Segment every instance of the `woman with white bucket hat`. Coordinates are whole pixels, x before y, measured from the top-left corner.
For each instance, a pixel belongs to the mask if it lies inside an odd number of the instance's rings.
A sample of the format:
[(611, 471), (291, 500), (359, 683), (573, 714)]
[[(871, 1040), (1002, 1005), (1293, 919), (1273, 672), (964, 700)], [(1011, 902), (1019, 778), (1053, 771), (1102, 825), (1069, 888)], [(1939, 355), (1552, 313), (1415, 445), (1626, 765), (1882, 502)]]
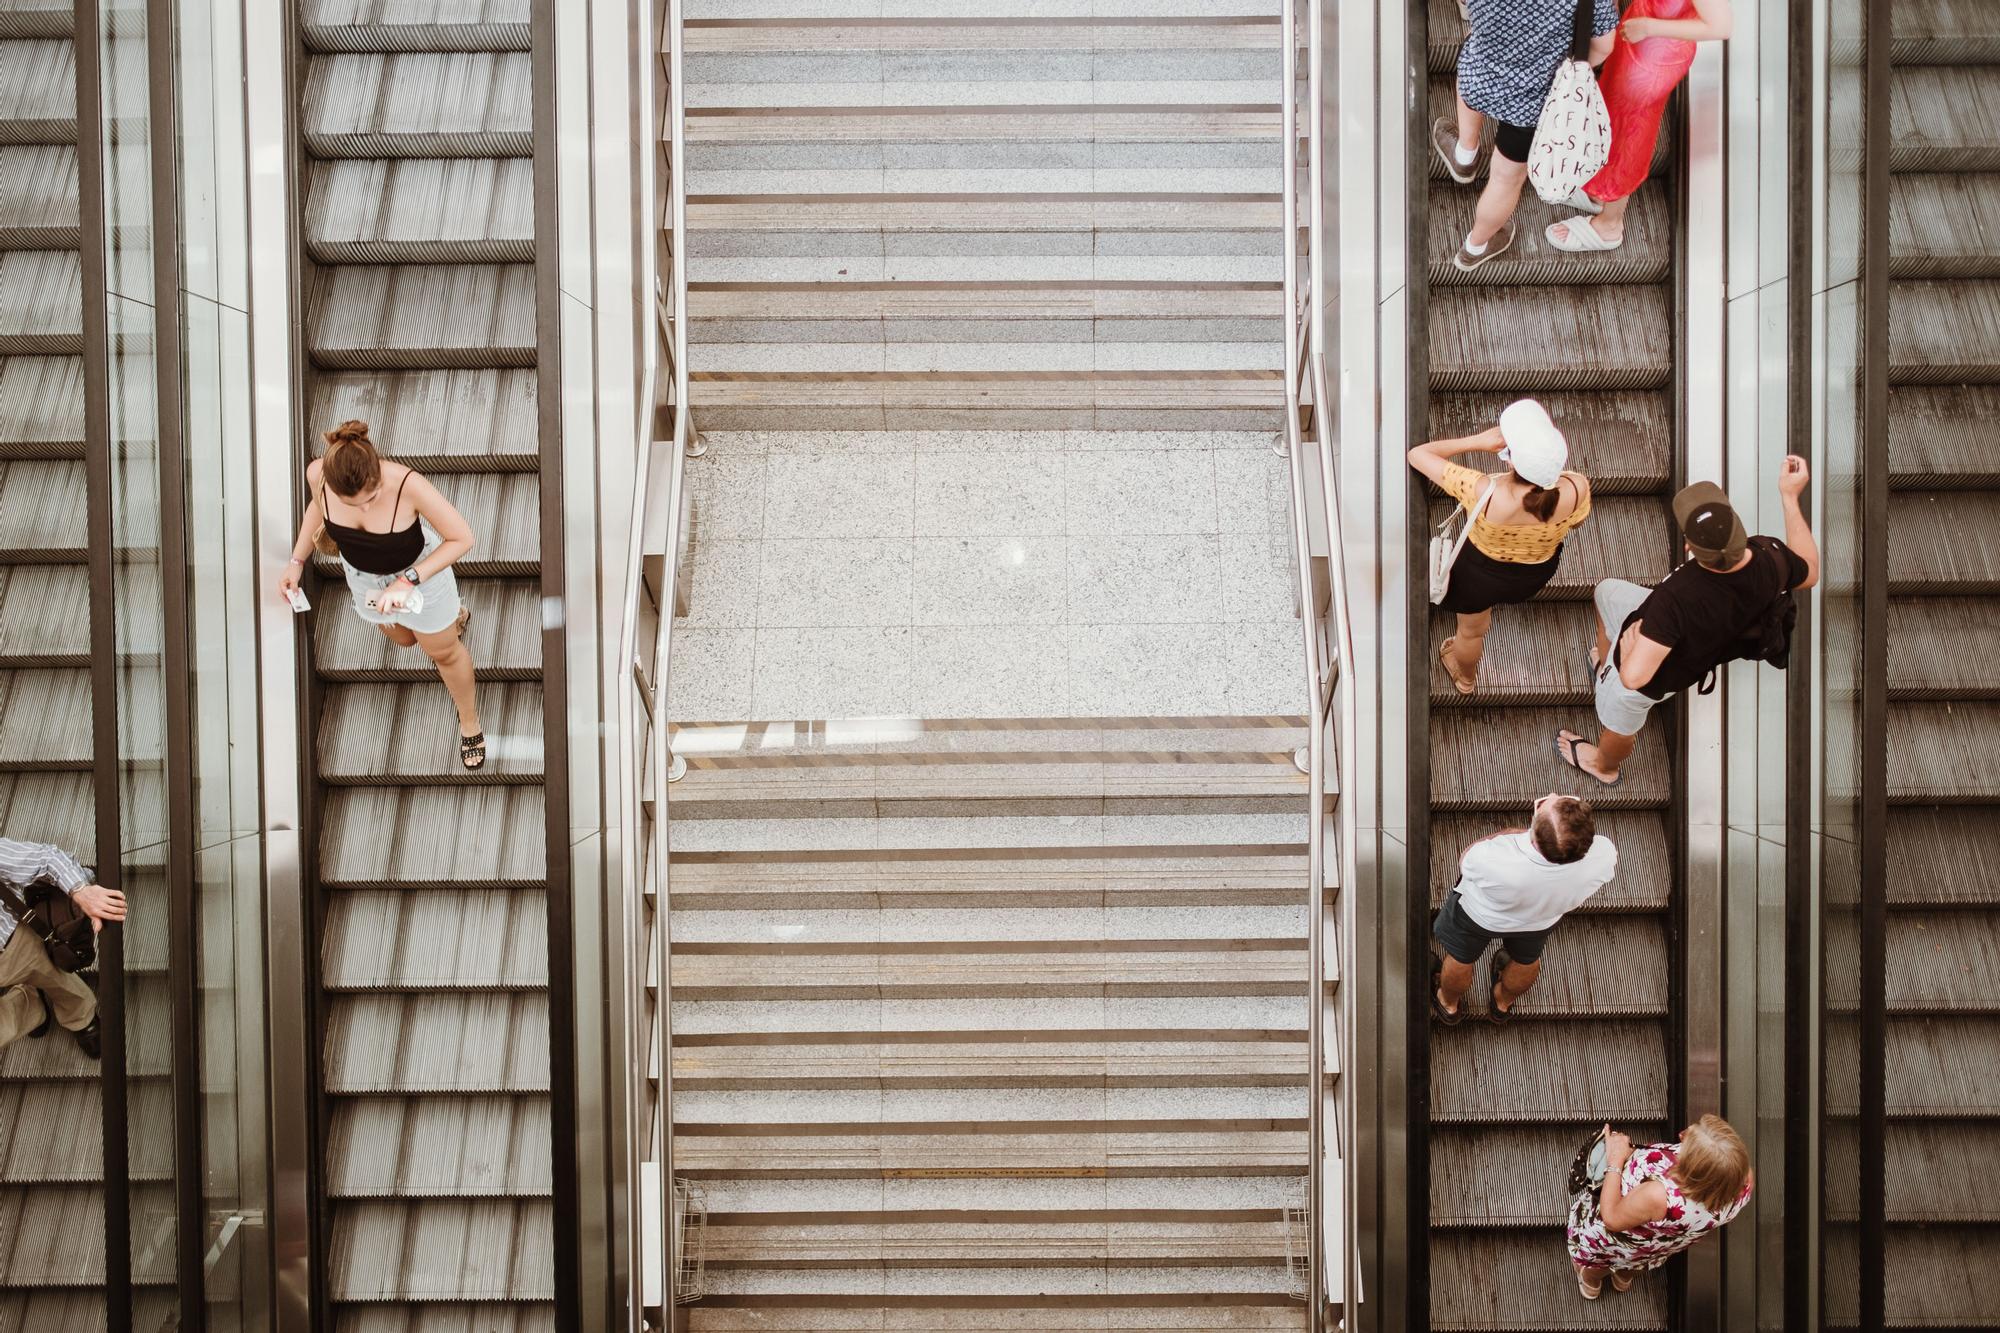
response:
[[(1551, 580), (1559, 566), (1564, 538), (1590, 515), (1590, 485), (1582, 474), (1567, 470), (1567, 441), (1540, 402), (1526, 398), (1508, 405), (1494, 427), (1470, 437), (1429, 442), (1409, 450), (1409, 462), (1471, 515), (1468, 532), (1451, 564), (1448, 586), (1438, 605), (1457, 615), (1455, 634), (1445, 639), (1438, 653), (1456, 689), (1463, 694), (1473, 693), (1494, 606), (1529, 601)], [(1507, 470), (1487, 473), (1450, 461), (1458, 454), (1496, 452)]]

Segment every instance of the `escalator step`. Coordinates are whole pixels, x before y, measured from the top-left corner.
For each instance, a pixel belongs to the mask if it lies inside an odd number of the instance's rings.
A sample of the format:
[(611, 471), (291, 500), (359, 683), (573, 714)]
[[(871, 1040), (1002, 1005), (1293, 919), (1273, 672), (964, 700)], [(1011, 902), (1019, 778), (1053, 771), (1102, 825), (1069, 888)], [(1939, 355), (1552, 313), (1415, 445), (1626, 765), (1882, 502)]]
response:
[(513, 988), (547, 984), (547, 895), (538, 889), (436, 889), (353, 890), (333, 895), (322, 934), (325, 942), (321, 974), (323, 988), (336, 992)]
[[(1537, 599), (1590, 602), (1598, 580), (1617, 576), (1650, 587), (1672, 571), (1663, 539), (1670, 526), (1669, 507), (1655, 496), (1593, 496), (1591, 515), (1565, 541), (1561, 564)], [(1457, 502), (1434, 497), (1429, 518), (1434, 528), (1452, 515)], [(1576, 640), (1576, 655), (1581, 661), (1592, 640), (1587, 636)]]
[[(1619, 855), (1616, 875), (1579, 912), (1623, 911), (1663, 912), (1669, 904), (1673, 869), (1662, 812), (1624, 812), (1596, 811), (1597, 832), (1615, 842)], [(1526, 805), (1516, 817), (1504, 813), (1438, 814), (1432, 820), (1431, 905), (1439, 908), (1457, 880), (1461, 853), (1474, 842), (1504, 828), (1525, 826)]]
[(542, 990), (495, 990), (479, 992), (334, 995), (328, 1005), (325, 1084), (333, 1094), (544, 1093), (548, 1090), (548, 996)]
[(1665, 735), (1672, 713), (1656, 707), (1632, 757), (1623, 766), (1620, 785), (1608, 787), (1574, 769), (1559, 757), (1554, 746), (1558, 731), (1567, 728), (1595, 742), (1598, 725), (1593, 707), (1582, 704), (1565, 708), (1472, 706), (1434, 711), (1430, 725), (1432, 808), (1451, 810), (1491, 809), (1517, 815), (1548, 791), (1584, 796), (1599, 810), (1665, 805), (1670, 797), (1669, 748)]
[(536, 359), (534, 271), (531, 265), (485, 265), (346, 266), (320, 271), (308, 327), (314, 364), (327, 370), (416, 370), (532, 367)]
[(338, 1198), (547, 1197), (552, 1189), (550, 1106), (546, 1097), (470, 1095), (457, 1097), (389, 1098), (344, 1098), (335, 1103), (329, 1136), (330, 1194)]
[(533, 263), (533, 163), (527, 159), (443, 159), (326, 161), (312, 165), (303, 220), (307, 251), (316, 262), (327, 264), (523, 264)]
[(1469, 1019), (1455, 1028), (1431, 1028), (1431, 1091), (1434, 1123), (1577, 1123), (1602, 1120), (1655, 1122), (1663, 1118), (1667, 1104), (1665, 1035), (1661, 1023), (1650, 1019), (1611, 1018), (1579, 1021), (1514, 1022), (1499, 1028)]
[[(432, 472), (534, 471), (539, 463), (535, 372), (528, 369), (433, 369), (390, 372), (373, 371), (326, 373), (314, 376), (312, 420), (334, 423), (350, 418), (367, 420), (377, 445), (417, 469)], [(314, 455), (324, 454), (324, 441), (314, 438)], [(441, 487), (457, 484), (439, 479)]]
[(460, 786), (448, 787), (387, 788), (337, 787), (328, 791), (322, 816), (320, 875), (321, 884), (346, 887), (450, 885), (494, 887), (541, 884), (546, 877), (544, 796), (539, 786)]
[(82, 459), (84, 452), (84, 402), (83, 363), (80, 356), (8, 356), (0, 360), (0, 459)]
[(531, 111), (532, 61), (526, 53), (479, 53), (315, 56), (309, 60), (303, 90), (302, 135), (308, 150), (317, 158), (526, 158), (532, 155)]
[(1491, 391), (1522, 395), (1564, 390), (1661, 389), (1670, 382), (1672, 371), (1672, 298), (1665, 286), (1573, 286), (1526, 289), (1504, 287), (1439, 289), (1430, 296), (1429, 355), (1431, 389), (1448, 392)]
[(74, 148), (63, 146), (0, 147), (0, 249), (74, 250), (79, 246), (79, 205), (77, 157)]
[[(1555, 392), (1536, 393), (1565, 435), (1569, 448), (1569, 468), (1582, 472), (1591, 480), (1594, 496), (1664, 491), (1668, 483), (1674, 419), (1670, 395), (1659, 391)], [(1429, 397), (1429, 433), (1431, 439), (1462, 438), (1491, 428), (1507, 405), (1524, 395), (1520, 392), (1498, 391), (1464, 394), (1433, 392)], [(1497, 456), (1469, 455), (1456, 461), (1487, 471), (1498, 467)]]
[(540, 1201), (443, 1199), (419, 1202), (352, 1202), (335, 1211), (326, 1275), (332, 1299), (342, 1302), (393, 1301), (418, 1302), (500, 1300), (519, 1302), (553, 1299), (555, 1253), (552, 1204)]
[(1901, 489), (2000, 489), (2000, 451), (1994, 448), (1990, 423), (2000, 416), (2000, 385), (1894, 386), (1889, 394), (1889, 443), (1892, 486)]
[(1584, 1301), (1577, 1288), (1576, 1277), (1559, 1226), (1516, 1231), (1434, 1232), (1431, 1239), (1430, 1327), (1440, 1333), (1490, 1329), (1533, 1330), (1542, 1333), (1600, 1329), (1647, 1330), (1667, 1328), (1668, 1280), (1662, 1273), (1641, 1274), (1627, 1293), (1606, 1292), (1597, 1302)]

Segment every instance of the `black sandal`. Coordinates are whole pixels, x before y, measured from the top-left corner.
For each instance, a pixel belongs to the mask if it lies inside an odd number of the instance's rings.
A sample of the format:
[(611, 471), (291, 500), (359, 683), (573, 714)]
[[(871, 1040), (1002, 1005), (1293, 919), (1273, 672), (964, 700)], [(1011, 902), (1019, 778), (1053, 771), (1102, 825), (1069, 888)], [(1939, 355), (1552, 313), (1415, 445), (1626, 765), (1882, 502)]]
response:
[(459, 751), (463, 767), (469, 771), (476, 771), (482, 768), (486, 759), (486, 739), (482, 731), (471, 736), (460, 736)]
[[(1487, 1015), (1492, 1024), (1504, 1026), (1514, 1018), (1511, 1007), (1502, 1010), (1498, 1002), (1498, 996), (1503, 988), (1501, 979), (1506, 969), (1513, 962), (1504, 949), (1496, 950), (1492, 957), (1489, 975), (1489, 1003)], [(1514, 1002), (1518, 1003), (1520, 997), (1516, 996)]]
[(1445, 1008), (1440, 998), (1441, 982), (1441, 971), (1435, 968), (1430, 975), (1431, 983), (1430, 1002), (1433, 1018), (1443, 1026), (1449, 1027), (1458, 1025), (1463, 1018), (1462, 1001), (1460, 1011), (1454, 1012)]

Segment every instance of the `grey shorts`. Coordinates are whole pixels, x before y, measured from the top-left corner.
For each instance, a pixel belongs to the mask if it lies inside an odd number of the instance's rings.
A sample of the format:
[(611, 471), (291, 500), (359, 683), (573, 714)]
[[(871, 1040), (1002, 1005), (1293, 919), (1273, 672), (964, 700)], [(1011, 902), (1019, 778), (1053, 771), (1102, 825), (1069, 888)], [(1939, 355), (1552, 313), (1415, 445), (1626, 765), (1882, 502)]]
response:
[[(355, 612), (360, 618), (372, 624), (401, 626), (417, 633), (437, 633), (450, 629), (459, 614), (460, 606), (454, 571), (448, 568), (425, 580), (419, 588), (423, 604), (420, 611), (406, 611), (386, 616), (367, 605), (369, 600), (398, 579), (396, 575), (376, 575), (354, 569), (343, 560), (341, 564), (349, 587)], [(441, 544), (441, 539), (427, 522), (422, 525), (425, 541), (419, 560), (427, 556)]]
[[(1634, 736), (1642, 730), (1648, 714), (1658, 701), (1624, 686), (1608, 655), (1598, 669), (1595, 690), (1596, 711), (1602, 728), (1619, 735)], [(1647, 599), (1650, 590), (1626, 580), (1613, 578), (1598, 582), (1594, 595), (1597, 613), (1614, 648), (1625, 620)]]

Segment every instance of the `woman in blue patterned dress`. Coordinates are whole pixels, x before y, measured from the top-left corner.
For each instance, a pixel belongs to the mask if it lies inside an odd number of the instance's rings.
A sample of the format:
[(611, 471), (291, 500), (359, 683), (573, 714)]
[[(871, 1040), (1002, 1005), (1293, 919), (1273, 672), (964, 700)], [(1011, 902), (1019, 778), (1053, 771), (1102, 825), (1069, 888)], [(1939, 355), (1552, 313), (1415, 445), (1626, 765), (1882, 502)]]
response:
[[(1469, 29), (1458, 63), (1456, 124), (1441, 116), (1433, 124), (1433, 144), (1453, 182), (1468, 185), (1477, 177), (1485, 119), (1495, 120), (1495, 136), (1487, 183), (1478, 204), (1473, 225), (1454, 258), (1455, 266), (1468, 273), (1510, 248), (1515, 239), (1514, 213), (1527, 175), (1527, 161), (1542, 107), (1556, 72), (1570, 49), (1577, 10), (1572, 0), (1469, 0)], [(1590, 62), (1599, 65), (1611, 52), (1618, 15), (1616, 0), (1591, 0), (1593, 17)]]

